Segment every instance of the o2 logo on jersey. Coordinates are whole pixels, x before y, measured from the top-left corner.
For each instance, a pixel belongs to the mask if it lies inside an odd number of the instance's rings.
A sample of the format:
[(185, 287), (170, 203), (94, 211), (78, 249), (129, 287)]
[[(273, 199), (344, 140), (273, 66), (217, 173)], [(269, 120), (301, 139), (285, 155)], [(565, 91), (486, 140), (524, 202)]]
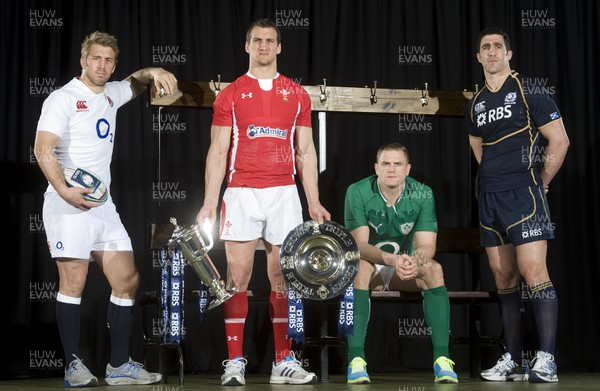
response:
[(96, 131), (99, 138), (102, 139), (109, 137), (109, 142), (113, 143), (113, 135), (110, 131), (110, 124), (106, 119), (102, 118), (97, 121), (96, 126)]
[(272, 137), (282, 139), (287, 139), (288, 130), (284, 129), (265, 127), (261, 126), (249, 125), (246, 133), (247, 133), (248, 138), (252, 139), (262, 137)]

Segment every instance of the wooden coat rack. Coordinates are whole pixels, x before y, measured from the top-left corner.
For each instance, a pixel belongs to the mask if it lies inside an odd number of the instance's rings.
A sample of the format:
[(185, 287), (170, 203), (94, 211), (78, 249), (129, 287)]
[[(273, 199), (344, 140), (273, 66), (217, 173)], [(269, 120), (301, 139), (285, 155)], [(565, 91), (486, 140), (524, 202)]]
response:
[[(419, 114), (445, 116), (463, 116), (465, 107), (474, 93), (466, 91), (448, 91), (430, 90), (426, 82), (423, 89), (378, 89), (376, 80), (373, 87), (358, 88), (354, 87), (327, 86), (324, 78), (324, 84), (315, 86), (303, 86), (311, 97), (313, 111), (324, 112), (354, 112), (400, 114)], [(217, 82), (187, 81), (178, 81), (178, 88), (173, 95), (162, 96), (153, 88), (150, 94), (150, 105), (159, 106), (199, 108), (211, 108), (217, 93), (231, 83), (220, 82), (220, 77)]]
[[(319, 144), (319, 173), (326, 170), (326, 112), (350, 112), (400, 114), (416, 114), (440, 116), (463, 116), (466, 105), (473, 96), (472, 92), (466, 91), (430, 90), (426, 82), (423, 89), (377, 89), (377, 81), (373, 81), (373, 87), (366, 86), (362, 88), (353, 87), (327, 86), (325, 78), (323, 84), (315, 86), (302, 86), (309, 94), (312, 104), (312, 110), (319, 112)], [(178, 88), (173, 95), (163, 95), (152, 86), (150, 92), (150, 104), (159, 107), (212, 108), (216, 95), (230, 83), (221, 82), (219, 74), (216, 81), (178, 81)]]

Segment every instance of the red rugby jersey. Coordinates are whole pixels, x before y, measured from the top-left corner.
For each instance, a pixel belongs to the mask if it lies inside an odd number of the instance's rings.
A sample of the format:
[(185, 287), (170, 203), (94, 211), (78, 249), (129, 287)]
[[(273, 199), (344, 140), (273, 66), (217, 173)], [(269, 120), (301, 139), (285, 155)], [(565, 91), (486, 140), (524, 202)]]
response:
[(229, 155), (227, 179), (229, 187), (247, 187), (262, 188), (295, 184), (295, 166), (294, 139), (296, 126), (312, 127), (311, 120), (311, 100), (305, 89), (285, 76), (278, 74), (273, 80), (271, 91), (266, 91), (261, 88), (257, 79), (246, 73), (219, 92), (213, 105), (214, 112), (212, 126), (232, 126), (232, 136)]

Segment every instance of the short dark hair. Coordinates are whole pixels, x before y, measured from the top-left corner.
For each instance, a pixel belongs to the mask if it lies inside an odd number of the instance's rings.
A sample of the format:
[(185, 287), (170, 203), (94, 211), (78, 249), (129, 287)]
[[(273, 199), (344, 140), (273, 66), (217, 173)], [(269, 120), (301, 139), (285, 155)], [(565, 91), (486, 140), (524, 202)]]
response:
[(399, 143), (386, 143), (381, 146), (378, 150), (376, 156), (376, 163), (378, 162), (381, 155), (384, 151), (403, 151), (407, 159), (407, 163), (411, 162), (410, 161), (410, 156), (407, 148), (403, 145)]
[(267, 18), (261, 18), (251, 23), (247, 31), (246, 38), (246, 42), (250, 42), (252, 30), (256, 27), (265, 28), (271, 28), (275, 30), (277, 35), (277, 43), (280, 44), (281, 42), (281, 34), (280, 30), (275, 22)]
[(487, 27), (480, 32), (478, 39), (477, 52), (479, 53), (481, 46), (481, 40), (482, 40), (484, 36), (491, 35), (500, 35), (504, 38), (505, 46), (507, 51), (511, 50), (510, 39), (508, 35), (508, 34), (498, 27)]

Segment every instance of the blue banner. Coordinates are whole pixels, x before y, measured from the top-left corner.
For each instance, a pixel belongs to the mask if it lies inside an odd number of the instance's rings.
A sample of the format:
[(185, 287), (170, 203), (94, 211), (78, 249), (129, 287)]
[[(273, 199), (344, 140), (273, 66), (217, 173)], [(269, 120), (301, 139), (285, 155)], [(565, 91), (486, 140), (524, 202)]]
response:
[(354, 307), (353, 309), (354, 299), (354, 285), (352, 284), (347, 287), (343, 297), (340, 300), (339, 310), (338, 325), (338, 332), (340, 336), (344, 336), (353, 335), (354, 314)]
[(183, 259), (180, 248), (176, 244), (174, 250), (165, 245), (161, 248), (161, 292), (160, 296), (161, 320), (161, 327), (164, 327), (161, 333), (161, 343), (180, 344), (183, 339), (184, 333), (183, 325), (184, 317), (184, 276)]
[(205, 317), (208, 310), (208, 306), (210, 302), (210, 296), (208, 286), (201, 280), (200, 279), (199, 298), (199, 319), (200, 321), (204, 320)]
[(159, 321), (160, 331), (161, 343), (166, 343), (166, 338), (168, 330), (169, 310), (168, 303), (169, 291), (168, 289), (170, 277), (170, 262), (169, 249), (167, 245), (163, 245), (161, 249), (161, 259), (160, 263), (161, 267), (161, 276), (160, 305), (160, 323)]
[(288, 339), (295, 341), (297, 343), (303, 343), (305, 340), (304, 315), (304, 310), (301, 295), (290, 287), (288, 290)]

